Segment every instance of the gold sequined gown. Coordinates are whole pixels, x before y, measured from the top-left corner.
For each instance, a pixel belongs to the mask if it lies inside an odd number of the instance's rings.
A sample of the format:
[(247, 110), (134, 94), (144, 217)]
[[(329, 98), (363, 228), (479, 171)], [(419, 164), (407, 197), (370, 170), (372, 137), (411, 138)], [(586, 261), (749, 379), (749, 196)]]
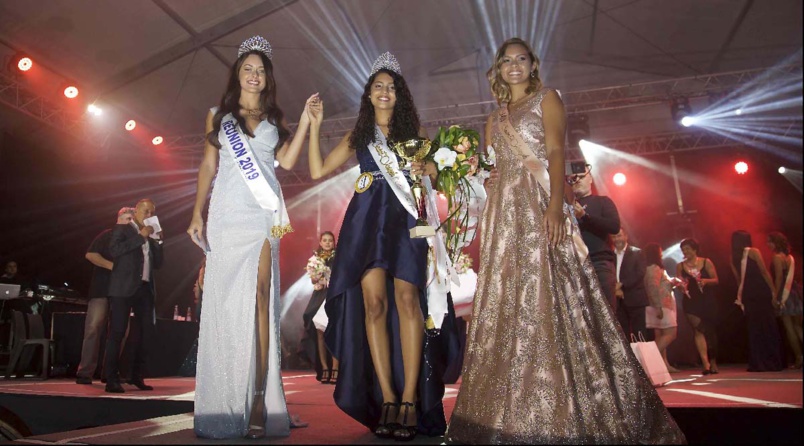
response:
[[(492, 143), (496, 149), (499, 178), (490, 191), (482, 221), (479, 273), (460, 390), (446, 436), (449, 443), (499, 444), (684, 443), (685, 437), (667, 411), (632, 352), (602, 293), (590, 260), (581, 258), (569, 236), (558, 248), (549, 248), (542, 220), (550, 199), (502, 137), (497, 123), (498, 109), (493, 116)], [(547, 164), (540, 102), (548, 90), (544, 89), (511, 110), (511, 123), (539, 159)]]

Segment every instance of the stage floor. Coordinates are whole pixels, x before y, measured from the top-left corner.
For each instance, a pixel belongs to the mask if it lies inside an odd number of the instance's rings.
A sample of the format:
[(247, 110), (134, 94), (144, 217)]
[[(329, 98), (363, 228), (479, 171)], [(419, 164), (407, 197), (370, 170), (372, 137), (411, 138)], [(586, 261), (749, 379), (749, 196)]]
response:
[[(674, 381), (657, 391), (669, 409), (787, 409), (800, 410), (802, 406), (802, 370), (787, 370), (779, 372), (747, 373), (744, 365), (725, 365), (717, 375), (702, 376), (698, 370), (685, 370), (673, 375)], [(309, 372), (284, 372), (283, 378), (290, 415), (301, 417), (310, 427), (294, 429), (288, 438), (269, 438), (260, 442), (282, 444), (381, 444), (393, 441), (378, 439), (338, 409), (331, 398), (334, 386), (319, 384)], [(17, 443), (150, 444), (254, 443), (254, 440), (215, 441), (196, 438), (192, 430), (193, 420), (191, 412), (140, 421), (54, 434), (34, 436), (20, 439)], [(54, 379), (42, 382), (28, 381), (0, 381), (0, 393), (27, 395), (92, 398), (139, 399), (176, 401), (192, 401), (194, 393), (194, 378), (160, 378), (146, 380), (156, 388), (153, 392), (142, 392), (125, 385), (127, 392), (122, 395), (106, 394), (100, 381), (91, 386), (75, 384), (72, 380)], [(460, 383), (447, 386), (444, 402), (447, 418), (451, 414)], [(413, 444), (442, 444), (443, 437), (431, 438), (418, 436)]]

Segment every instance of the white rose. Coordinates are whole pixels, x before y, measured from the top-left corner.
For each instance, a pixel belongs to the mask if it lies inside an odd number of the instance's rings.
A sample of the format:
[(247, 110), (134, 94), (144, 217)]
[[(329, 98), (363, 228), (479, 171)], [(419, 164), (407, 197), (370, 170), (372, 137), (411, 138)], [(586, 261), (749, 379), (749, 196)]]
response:
[(442, 170), (447, 167), (452, 167), (457, 159), (457, 153), (451, 149), (446, 147), (441, 147), (435, 152), (434, 156), (434, 160), (438, 166), (438, 170)]
[(487, 152), (485, 160), (488, 164), (495, 165), (496, 165), (496, 153), (492, 145), (488, 145), (487, 148)]

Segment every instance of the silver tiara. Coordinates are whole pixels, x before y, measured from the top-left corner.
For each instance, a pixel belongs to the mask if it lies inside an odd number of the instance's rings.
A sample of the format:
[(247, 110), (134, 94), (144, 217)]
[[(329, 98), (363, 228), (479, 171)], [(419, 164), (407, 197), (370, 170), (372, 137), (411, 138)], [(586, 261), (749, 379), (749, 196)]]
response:
[(260, 36), (253, 36), (242, 43), (239, 48), (238, 53), (238, 58), (245, 53), (252, 51), (259, 51), (265, 54), (270, 61), (272, 58), (272, 50), (270, 45), (267, 40)]
[(401, 76), (401, 68), (395, 56), (389, 52), (385, 52), (379, 56), (373, 64), (371, 71), (370, 76), (372, 76), (380, 70), (385, 69), (389, 70)]

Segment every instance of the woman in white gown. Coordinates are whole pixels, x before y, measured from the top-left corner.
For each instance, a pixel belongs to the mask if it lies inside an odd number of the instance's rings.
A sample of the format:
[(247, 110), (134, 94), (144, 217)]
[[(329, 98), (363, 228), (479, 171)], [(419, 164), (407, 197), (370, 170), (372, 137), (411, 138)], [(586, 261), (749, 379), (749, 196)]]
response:
[[(195, 433), (200, 437), (221, 439), (242, 437), (287, 436), (291, 425), (281, 381), (279, 331), (279, 239), (291, 229), (274, 167), (275, 160), (285, 169), (291, 169), (296, 162), (309, 125), (306, 105), (293, 140), (277, 104), (270, 45), (262, 37), (254, 36), (241, 45), (220, 105), (209, 112), (206, 125), (207, 141), (203, 159), (199, 169), (197, 194), (191, 223), (187, 232), (207, 253), (204, 298), (204, 316), (201, 320), (195, 398)], [(210, 203), (207, 231), (204, 235), (202, 212), (214, 177), (215, 181)], [(307, 102), (318, 100), (314, 94)]]

